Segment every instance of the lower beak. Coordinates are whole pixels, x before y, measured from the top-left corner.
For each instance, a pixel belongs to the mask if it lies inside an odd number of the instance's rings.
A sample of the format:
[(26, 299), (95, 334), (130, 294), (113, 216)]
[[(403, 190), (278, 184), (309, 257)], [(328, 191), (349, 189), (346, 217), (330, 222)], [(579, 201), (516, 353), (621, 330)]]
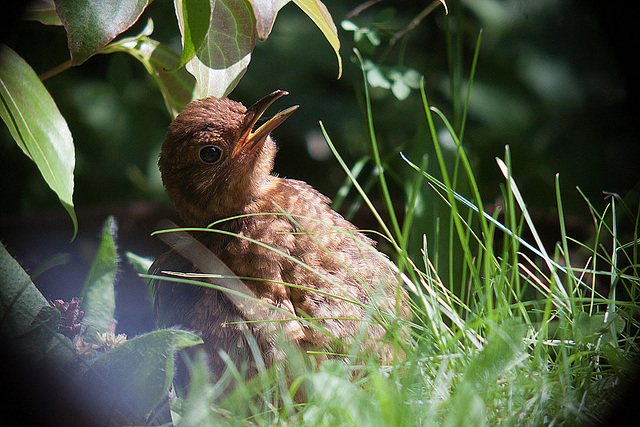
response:
[(279, 112), (254, 131), (253, 128), (263, 114), (270, 105), (283, 96), (288, 95), (287, 91), (277, 90), (261, 99), (246, 110), (245, 117), (245, 125), (240, 140), (231, 153), (231, 157), (234, 158), (244, 152), (250, 154), (255, 153), (266, 140), (269, 134), (289, 117), (293, 112), (300, 107), (297, 105), (293, 106)]

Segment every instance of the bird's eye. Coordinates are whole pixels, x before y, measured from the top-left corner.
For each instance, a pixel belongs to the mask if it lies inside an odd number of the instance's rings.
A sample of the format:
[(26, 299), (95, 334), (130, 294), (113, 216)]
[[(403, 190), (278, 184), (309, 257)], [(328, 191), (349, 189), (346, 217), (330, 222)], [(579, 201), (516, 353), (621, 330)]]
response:
[(209, 164), (216, 164), (221, 160), (222, 156), (222, 149), (219, 147), (214, 145), (210, 145), (202, 148), (199, 154), (202, 161)]

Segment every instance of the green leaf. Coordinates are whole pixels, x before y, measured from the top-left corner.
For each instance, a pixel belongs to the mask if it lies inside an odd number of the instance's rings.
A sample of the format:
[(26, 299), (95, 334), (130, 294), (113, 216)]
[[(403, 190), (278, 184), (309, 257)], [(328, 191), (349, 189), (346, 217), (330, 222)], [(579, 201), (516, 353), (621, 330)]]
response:
[(272, 29), (279, 7), (279, 0), (249, 0), (252, 6), (255, 19), (255, 28), (258, 39), (263, 41), (267, 39)]
[(370, 61), (365, 61), (364, 66), (366, 73), (367, 80), (372, 87), (378, 87), (386, 89), (391, 89), (391, 84), (382, 71), (378, 66), (374, 64)]
[(141, 274), (147, 274), (149, 269), (153, 263), (153, 259), (151, 258), (145, 257), (135, 254), (131, 252), (126, 252), (125, 255), (130, 264), (134, 267), (137, 272)]
[(473, 385), (481, 391), (486, 384), (495, 382), (499, 377), (513, 368), (516, 364), (521, 362), (527, 356), (524, 351), (524, 347), (523, 338), (526, 332), (526, 326), (520, 322), (515, 320), (497, 326), (489, 335), (487, 342), (479, 354), (474, 357), (467, 368), (465, 379), (468, 383)]
[(12, 343), (12, 347), (18, 347), (25, 354), (31, 356), (35, 361), (45, 356), (48, 346), (52, 338), (56, 334), (60, 321), (61, 315), (59, 310), (47, 304), (41, 308), (31, 324), (29, 329), (15, 341)]
[(60, 318), (60, 313), (56, 308), (52, 307), (36, 287), (23, 269), (11, 256), (2, 245), (0, 251), (0, 332), (4, 340), (2, 344), (10, 346), (14, 351), (20, 352), (21, 356), (30, 356), (35, 360), (57, 361), (64, 363), (73, 357), (71, 340), (56, 332)]
[(4, 246), (1, 246), (0, 253), (0, 328), (3, 336), (11, 339), (27, 333), (31, 329), (35, 319), (44, 307), (50, 307), (49, 303), (35, 286), (28, 275), (6, 250)]
[(359, 27), (351, 21), (347, 20), (343, 20), (341, 23), (342, 28), (346, 31), (352, 31), (356, 32), (361, 29)]
[(70, 216), (74, 226), (74, 236), (77, 229), (77, 221), (73, 205), (73, 173), (75, 165), (75, 155), (72, 136), (65, 120), (60, 113), (54, 101), (34, 71), (16, 52), (4, 45), (0, 45), (0, 115), (7, 126), (13, 138), (27, 156), (34, 161), (48, 185), (57, 195)]
[(105, 0), (101, 1), (83, 0), (56, 0), (56, 9), (67, 33), (69, 49), (73, 65), (79, 65), (98, 52), (118, 35), (132, 26), (138, 19), (148, 4), (148, 0)]
[(211, 409), (212, 395), (211, 391), (212, 385), (210, 381), (210, 372), (207, 366), (207, 357), (205, 351), (197, 351), (193, 361), (189, 367), (189, 384), (187, 397), (183, 401), (183, 411), (181, 411), (180, 425), (189, 426), (216, 425), (216, 422), (220, 423), (220, 420), (215, 418), (215, 413)]
[(173, 0), (179, 27), (181, 33), (183, 50), (179, 61), (171, 71), (174, 71), (183, 66), (193, 58), (208, 34), (211, 23), (212, 15), (215, 5), (215, 0)]
[(96, 333), (103, 333), (111, 330), (113, 322), (115, 309), (115, 300), (114, 283), (116, 276), (118, 261), (115, 238), (117, 227), (114, 217), (109, 216), (103, 226), (101, 241), (86, 279), (82, 292), (83, 303), (82, 307), (85, 312), (83, 320), (83, 330), (87, 331), (85, 338), (88, 343), (99, 344)]
[(293, 2), (309, 16), (322, 32), (334, 50), (336, 54), (338, 62), (338, 78), (340, 78), (342, 73), (342, 63), (339, 51), (340, 47), (340, 42), (338, 36), (336, 27), (328, 10), (322, 2), (318, 0), (293, 0)]
[[(573, 324), (573, 333), (576, 341), (583, 343), (590, 343), (595, 344), (599, 341), (617, 347), (618, 334), (620, 334), (625, 326), (625, 321), (618, 315), (614, 313), (607, 316), (603, 313), (595, 313), (591, 314), (584, 312), (577, 312)], [(609, 319), (605, 322), (606, 316)]]
[(415, 69), (408, 69), (403, 75), (402, 77), (404, 82), (410, 87), (414, 89), (419, 89), (421, 76)]
[(174, 365), (174, 353), (181, 349), (197, 345), (204, 341), (195, 334), (183, 330), (165, 329), (148, 333), (127, 341), (94, 360), (84, 377), (84, 383), (89, 394), (94, 394), (100, 405), (113, 411), (120, 411), (127, 421), (138, 421), (154, 408), (167, 393), (173, 379)]
[(56, 11), (54, 0), (37, 0), (29, 3), (25, 9), (23, 19), (33, 21), (37, 21), (46, 25), (51, 25), (62, 26), (62, 23)]
[(481, 391), (477, 390), (470, 383), (463, 382), (456, 390), (452, 397), (449, 400), (449, 405), (452, 409), (448, 413), (442, 425), (446, 427), (450, 427), (463, 426), (467, 427), (486, 426), (486, 413), (487, 409), (485, 404), (480, 395)]
[(341, 27), (346, 31), (354, 31), (354, 41), (359, 42), (364, 35), (368, 39), (372, 46), (380, 46), (380, 39), (377, 33), (374, 29), (363, 27), (359, 27), (351, 21), (347, 20), (343, 20), (341, 23)]
[(141, 62), (157, 84), (163, 96), (167, 109), (173, 118), (181, 111), (192, 98), (195, 85), (195, 78), (183, 67), (173, 72), (167, 71), (179, 61), (179, 56), (165, 45), (148, 37), (153, 31), (153, 22), (151, 18), (141, 33), (134, 37), (121, 39), (106, 46), (101, 53), (126, 52)]
[(251, 59), (251, 54), (255, 45), (255, 20), (251, 6), (247, 0), (217, 0), (212, 16), (212, 20), (210, 29), (195, 57), (184, 66), (196, 79), (196, 86), (193, 94), (193, 98), (202, 98), (210, 96), (221, 97), (230, 93), (244, 74)]
[(397, 99), (402, 101), (408, 97), (410, 93), (410, 89), (408, 85), (404, 82), (402, 74), (398, 72), (391, 73), (392, 86), (391, 84), (391, 90), (393, 94)]

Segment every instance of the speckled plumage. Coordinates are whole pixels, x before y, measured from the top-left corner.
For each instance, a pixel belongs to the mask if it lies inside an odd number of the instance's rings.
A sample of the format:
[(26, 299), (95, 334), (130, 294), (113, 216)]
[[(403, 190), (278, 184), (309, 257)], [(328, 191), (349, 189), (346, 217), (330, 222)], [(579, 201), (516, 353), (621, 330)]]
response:
[[(303, 349), (349, 351), (334, 343), (351, 344), (364, 324), (366, 340), (361, 344), (386, 361), (392, 357), (389, 349), (376, 341), (385, 334), (385, 328), (372, 319), (374, 304), (380, 311), (395, 312), (399, 300), (398, 312), (403, 318), (409, 315), (405, 291), (398, 291), (397, 275), (388, 259), (374, 248), (373, 241), (356, 230), (354, 226), (329, 207), (329, 199), (304, 182), (270, 175), (277, 146), (268, 134), (292, 112), (294, 108), (281, 112), (254, 133), (251, 129), (266, 107), (286, 92), (274, 92), (267, 101), (247, 109), (241, 104), (226, 98), (208, 98), (190, 103), (171, 124), (160, 154), (159, 165), (166, 191), (186, 226), (205, 226), (217, 221), (214, 228), (223, 231), (197, 233), (196, 237), (234, 273), (258, 299), (281, 309), (260, 312), (270, 319), (290, 319), (280, 323), (287, 339)], [(246, 330), (254, 336), (266, 363), (271, 363), (278, 353), (276, 336), (258, 323), (236, 323), (242, 320), (253, 320), (222, 291), (157, 280), (156, 310), (159, 322), (167, 326), (177, 325), (199, 331), (204, 339), (213, 372), (220, 376), (225, 366), (218, 354), (219, 349), (226, 351), (238, 365), (248, 360)], [(197, 270), (192, 264), (173, 251), (158, 258), (149, 272)], [(198, 157), (202, 147), (213, 144), (222, 150), (223, 159), (213, 166), (204, 162)], [(311, 326), (309, 322), (316, 322), (325, 332)], [(253, 242), (263, 243), (276, 251)]]

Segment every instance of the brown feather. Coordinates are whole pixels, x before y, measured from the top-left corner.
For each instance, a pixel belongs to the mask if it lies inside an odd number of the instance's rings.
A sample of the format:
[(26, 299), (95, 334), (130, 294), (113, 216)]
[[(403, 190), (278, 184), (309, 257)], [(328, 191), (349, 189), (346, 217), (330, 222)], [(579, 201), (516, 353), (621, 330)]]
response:
[[(160, 154), (159, 165), (166, 191), (186, 226), (204, 227), (216, 222), (211, 232), (197, 233), (196, 237), (240, 279), (257, 299), (280, 310), (271, 309), (263, 313), (270, 320), (282, 320), (289, 314), (285, 329), (286, 338), (300, 348), (348, 352), (337, 343), (349, 346), (363, 327), (367, 338), (361, 345), (386, 362), (392, 359), (391, 347), (379, 344), (386, 331), (378, 311), (399, 313), (402, 318), (410, 315), (406, 293), (398, 284), (397, 274), (387, 257), (376, 250), (373, 242), (329, 206), (330, 200), (304, 182), (271, 175), (277, 145), (269, 135), (258, 143), (255, 154), (240, 146), (241, 155), (237, 158), (230, 155), (247, 130), (249, 110), (241, 104), (228, 99), (209, 98), (191, 102), (171, 124)], [(165, 326), (177, 325), (201, 332), (215, 373), (219, 376), (224, 368), (217, 351), (226, 351), (238, 365), (247, 361), (247, 330), (253, 335), (267, 364), (272, 363), (277, 352), (277, 340), (243, 311), (223, 291), (157, 281), (156, 313)], [(198, 271), (197, 263), (185, 261), (184, 257), (173, 251), (159, 258), (149, 271), (155, 274), (166, 271)], [(211, 145), (221, 148), (224, 158), (214, 166), (200, 160), (200, 149)], [(245, 325), (239, 321), (252, 321)]]

